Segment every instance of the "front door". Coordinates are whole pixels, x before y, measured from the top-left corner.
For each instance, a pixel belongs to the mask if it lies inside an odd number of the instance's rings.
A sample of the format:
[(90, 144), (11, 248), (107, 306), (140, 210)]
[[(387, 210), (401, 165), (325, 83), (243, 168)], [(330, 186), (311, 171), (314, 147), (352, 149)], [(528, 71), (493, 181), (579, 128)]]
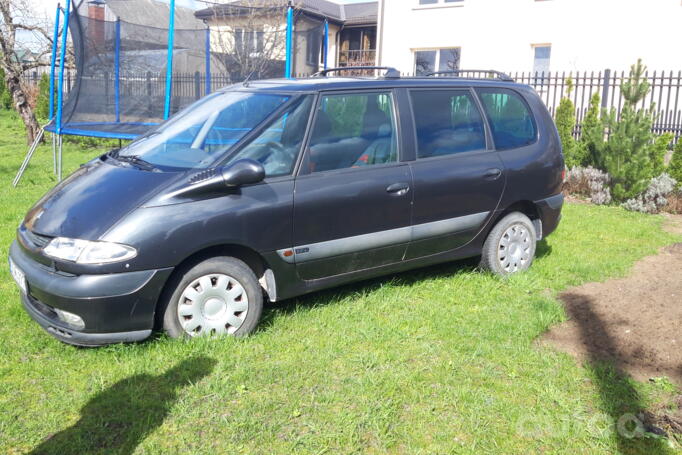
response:
[(418, 90), (410, 90), (410, 97), (414, 115), (417, 138), (417, 157), (411, 164), (414, 180), (413, 237), (405, 259), (416, 258), (459, 248), (473, 239), (496, 209), (503, 193), (505, 176), (503, 164), (497, 153), (487, 146), (485, 122), (472, 93), (468, 89)]
[(294, 207), (294, 255), (289, 260), (295, 262), (299, 277), (305, 280), (317, 279), (402, 261), (410, 236), (412, 182), (409, 165), (401, 162), (393, 96), (390, 91), (325, 94), (320, 96), (308, 146), (295, 184)]

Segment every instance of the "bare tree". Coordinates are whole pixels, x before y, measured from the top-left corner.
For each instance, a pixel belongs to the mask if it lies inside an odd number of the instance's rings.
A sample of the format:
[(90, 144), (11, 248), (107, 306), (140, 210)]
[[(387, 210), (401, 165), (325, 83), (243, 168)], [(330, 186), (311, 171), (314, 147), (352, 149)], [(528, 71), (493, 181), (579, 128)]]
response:
[[(51, 51), (52, 38), (49, 33), (50, 23), (47, 17), (41, 17), (39, 12), (41, 8), (36, 7), (32, 0), (0, 0), (0, 66), (4, 70), (6, 86), (12, 96), (15, 109), (19, 114), (25, 126), (28, 144), (32, 143), (39, 132), (40, 128), (28, 99), (22, 83), (22, 76), (28, 71), (41, 65), (44, 59)], [(37, 49), (36, 58), (31, 62), (23, 62), (17, 53), (21, 50), (16, 35), (21, 32), (33, 34), (34, 42), (33, 48)]]
[(219, 6), (214, 9), (212, 22), (216, 24), (211, 35), (212, 47), (218, 53), (223, 64), (229, 72), (239, 78), (243, 78), (253, 74), (253, 78), (279, 76), (283, 70), (282, 66), (286, 55), (286, 25), (283, 14), (285, 2), (281, 5), (261, 0), (242, 0), (232, 4)]

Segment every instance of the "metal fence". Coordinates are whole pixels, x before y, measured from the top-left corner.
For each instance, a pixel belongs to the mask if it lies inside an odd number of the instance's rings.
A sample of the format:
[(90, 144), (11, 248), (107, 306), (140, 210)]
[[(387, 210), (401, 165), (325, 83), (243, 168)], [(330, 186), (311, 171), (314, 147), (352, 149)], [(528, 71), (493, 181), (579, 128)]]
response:
[[(627, 71), (616, 72), (607, 69), (603, 71), (579, 72), (551, 72), (545, 73), (523, 72), (514, 72), (508, 73), (515, 81), (532, 86), (540, 96), (554, 117), (561, 98), (568, 95), (567, 79), (571, 78), (573, 88), (570, 97), (576, 107), (576, 121), (575, 136), (580, 137), (581, 126), (589, 107), (591, 97), (597, 92), (600, 96), (600, 107), (608, 109), (614, 108), (620, 114), (623, 102), (620, 92), (620, 85), (629, 76)], [(653, 109), (657, 113), (653, 131), (658, 134), (669, 132), (675, 135), (675, 142), (679, 141), (682, 133), (682, 71), (655, 71), (644, 74), (651, 87), (641, 106)], [(122, 74), (122, 96), (148, 95), (162, 92), (165, 88), (165, 74), (148, 74)], [(197, 72), (174, 75), (172, 87), (175, 96), (190, 99), (198, 99), (206, 93), (206, 79), (204, 74)], [(239, 75), (211, 74), (211, 91), (242, 81)], [(24, 76), (24, 83), (37, 84), (42, 76), (42, 72), (32, 72)], [(71, 89), (76, 79), (74, 72), (65, 72), (65, 94)], [(111, 86), (114, 75), (107, 75), (102, 77), (103, 90)], [(296, 77), (306, 77), (306, 73)]]
[[(510, 76), (518, 82), (530, 85), (537, 91), (553, 116), (562, 97), (568, 96), (568, 86), (566, 82), (569, 77), (574, 84), (570, 97), (576, 107), (576, 123), (575, 136), (579, 137), (582, 123), (589, 108), (590, 100), (594, 93), (600, 94), (600, 107), (607, 109), (615, 109), (619, 116), (623, 103), (620, 91), (621, 83), (628, 78), (629, 72), (624, 71), (616, 72), (607, 69), (603, 71), (582, 72), (510, 73)], [(650, 91), (639, 106), (652, 109), (657, 115), (653, 128), (654, 133), (659, 134), (667, 132), (674, 134), (676, 143), (682, 134), (682, 71), (654, 71), (644, 74), (650, 85)]]

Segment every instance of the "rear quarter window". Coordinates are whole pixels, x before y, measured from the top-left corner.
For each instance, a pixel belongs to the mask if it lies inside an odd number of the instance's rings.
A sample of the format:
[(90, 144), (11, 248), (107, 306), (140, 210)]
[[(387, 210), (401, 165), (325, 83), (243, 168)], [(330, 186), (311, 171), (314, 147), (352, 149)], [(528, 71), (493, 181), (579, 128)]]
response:
[(489, 121), (493, 138), (497, 150), (506, 150), (526, 146), (535, 142), (537, 138), (537, 128), (535, 120), (527, 104), (518, 93), (510, 89), (496, 88), (478, 88), (477, 91)]

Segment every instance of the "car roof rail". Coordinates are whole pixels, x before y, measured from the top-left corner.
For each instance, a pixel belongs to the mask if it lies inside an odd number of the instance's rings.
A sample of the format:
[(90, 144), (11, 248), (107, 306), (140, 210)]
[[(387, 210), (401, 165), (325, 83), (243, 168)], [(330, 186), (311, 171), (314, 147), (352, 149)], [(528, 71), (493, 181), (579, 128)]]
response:
[(426, 76), (428, 77), (444, 75), (455, 75), (452, 77), (463, 77), (458, 75), (462, 73), (478, 73), (487, 76), (479, 77), (466, 77), (469, 78), (482, 78), (480, 79), (490, 78), (491, 75), (495, 76), (497, 79), (508, 82), (514, 82), (513, 78), (507, 74), (499, 71), (493, 70), (467, 69), (457, 69), (459, 70), (438, 71), (427, 73)]
[(314, 77), (326, 77), (330, 73), (340, 72), (344, 71), (367, 70), (386, 70), (382, 77), (389, 78), (400, 78), (400, 72), (396, 69), (392, 67), (380, 66), (346, 66), (344, 67), (338, 67), (326, 69), (318, 72), (312, 75)]

